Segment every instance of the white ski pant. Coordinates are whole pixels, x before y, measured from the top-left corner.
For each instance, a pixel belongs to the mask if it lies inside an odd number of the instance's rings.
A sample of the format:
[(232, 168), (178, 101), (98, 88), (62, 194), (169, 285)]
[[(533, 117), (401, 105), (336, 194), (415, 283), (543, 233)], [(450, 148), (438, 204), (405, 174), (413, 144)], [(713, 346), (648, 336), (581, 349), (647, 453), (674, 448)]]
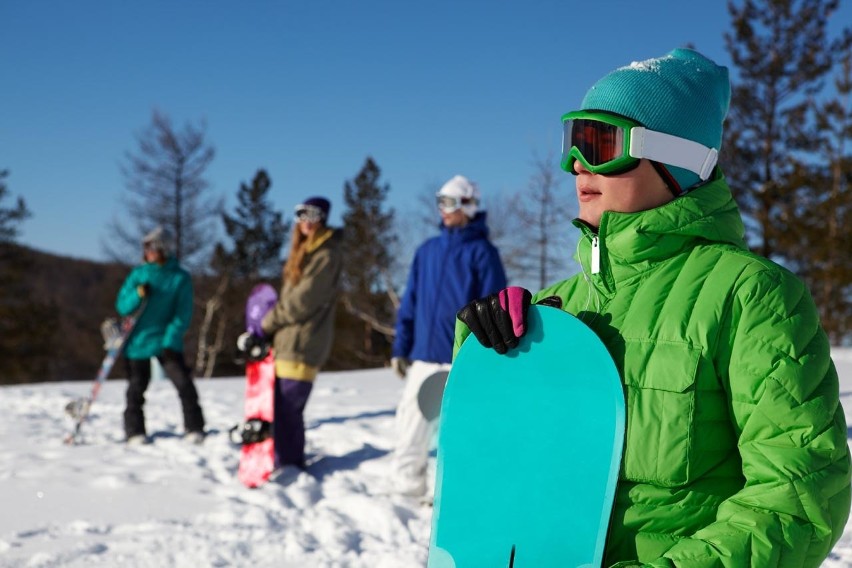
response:
[(434, 471), (430, 471), (427, 476), (430, 447), (437, 430), (438, 420), (428, 421), (423, 415), (418, 404), (418, 394), (425, 379), (438, 371), (449, 371), (451, 365), (414, 360), (408, 369), (401, 399), (397, 408), (395, 422), (397, 437), (392, 465), (393, 469), (393, 483), (397, 492), (409, 495), (420, 496), (434, 491)]

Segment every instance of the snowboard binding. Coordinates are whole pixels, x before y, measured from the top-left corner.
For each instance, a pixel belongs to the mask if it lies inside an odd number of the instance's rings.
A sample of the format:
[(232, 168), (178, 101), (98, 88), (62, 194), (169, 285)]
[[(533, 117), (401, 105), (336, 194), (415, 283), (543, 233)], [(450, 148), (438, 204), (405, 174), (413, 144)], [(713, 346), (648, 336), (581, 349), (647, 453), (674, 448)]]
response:
[(235, 425), (229, 431), (229, 437), (232, 443), (240, 445), (259, 443), (271, 437), (272, 431), (272, 423), (261, 419), (251, 419), (245, 422)]

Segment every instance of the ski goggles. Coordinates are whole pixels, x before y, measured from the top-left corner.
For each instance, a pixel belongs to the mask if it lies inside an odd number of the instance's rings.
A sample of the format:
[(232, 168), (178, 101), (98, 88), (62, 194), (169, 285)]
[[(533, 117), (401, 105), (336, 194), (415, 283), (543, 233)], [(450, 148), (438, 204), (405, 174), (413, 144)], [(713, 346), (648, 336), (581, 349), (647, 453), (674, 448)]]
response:
[(561, 166), (563, 170), (575, 175), (574, 162), (579, 161), (585, 169), (594, 174), (614, 175), (626, 172), (637, 166), (640, 159), (647, 159), (667, 165), (686, 169), (698, 175), (702, 181), (707, 181), (718, 159), (718, 150), (687, 139), (647, 129), (637, 122), (621, 116), (598, 111), (575, 111), (563, 115), (563, 140)]
[(314, 223), (321, 222), (324, 218), (324, 212), (317, 206), (301, 204), (296, 206), (294, 214), (295, 221), (298, 222), (304, 221)]
[(475, 198), (465, 197), (458, 197), (442, 194), (436, 194), (436, 202), (440, 211), (447, 213), (451, 213), (460, 209), (465, 206), (478, 203)]

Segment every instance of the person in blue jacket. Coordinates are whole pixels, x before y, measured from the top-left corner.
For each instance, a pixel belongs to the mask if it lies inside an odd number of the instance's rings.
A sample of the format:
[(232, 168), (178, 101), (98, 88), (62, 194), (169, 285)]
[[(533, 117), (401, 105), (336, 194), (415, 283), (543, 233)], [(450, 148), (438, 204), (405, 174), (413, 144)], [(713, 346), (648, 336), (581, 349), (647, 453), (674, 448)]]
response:
[(124, 420), (127, 444), (148, 443), (143, 410), (145, 392), (151, 379), (151, 357), (157, 357), (164, 371), (178, 391), (183, 411), (185, 438), (194, 443), (202, 443), (204, 435), (204, 419), (197, 392), (183, 354), (183, 340), (193, 313), (193, 288), (190, 274), (180, 266), (177, 259), (169, 253), (166, 236), (162, 227), (158, 227), (143, 238), (143, 257), (145, 262), (132, 270), (124, 282), (117, 296), (116, 309), (121, 316), (133, 315), (145, 301), (145, 306), (124, 349), (128, 382)]
[(442, 186), (436, 196), (441, 217), (440, 234), (425, 241), (416, 251), (403, 297), (397, 314), (396, 333), (392, 349), (391, 367), (406, 383), (396, 413), (397, 441), (393, 458), (393, 482), (397, 493), (421, 498), (434, 489), (426, 480), (430, 443), (437, 423), (426, 419), (419, 409), (417, 399), (419, 390), (425, 379), (436, 372), (449, 370), (452, 357), (456, 311), (473, 299), (498, 291), (506, 286), (505, 271), (497, 249), (488, 239), (486, 212), (480, 208), (480, 192), (476, 185), (463, 176), (456, 175)]

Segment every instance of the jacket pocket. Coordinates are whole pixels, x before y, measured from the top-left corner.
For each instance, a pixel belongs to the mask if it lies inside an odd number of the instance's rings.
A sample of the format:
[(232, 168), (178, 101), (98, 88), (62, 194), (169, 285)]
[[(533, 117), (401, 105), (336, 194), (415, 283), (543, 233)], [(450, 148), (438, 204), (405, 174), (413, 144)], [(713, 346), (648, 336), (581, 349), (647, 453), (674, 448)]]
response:
[(625, 340), (624, 372), (627, 406), (627, 426), (624, 456), (624, 476), (631, 481), (650, 482), (663, 487), (673, 487), (685, 484), (690, 478), (690, 464), (694, 457), (696, 377), (701, 350), (685, 343), (642, 340)]

